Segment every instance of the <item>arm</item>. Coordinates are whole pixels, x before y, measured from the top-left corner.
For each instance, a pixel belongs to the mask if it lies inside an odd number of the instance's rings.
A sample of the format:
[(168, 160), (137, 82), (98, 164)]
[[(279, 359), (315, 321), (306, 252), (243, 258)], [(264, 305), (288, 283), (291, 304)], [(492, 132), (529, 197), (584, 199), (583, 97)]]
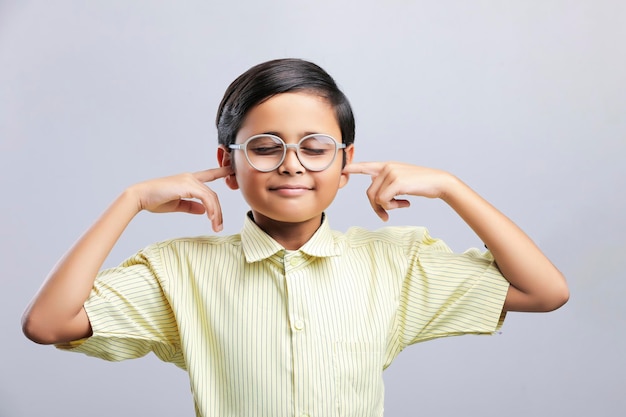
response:
[[(186, 174), (143, 182), (130, 187), (121, 194), (101, 216), (69, 250), (53, 269), (25, 311), (22, 320), (23, 333), (30, 339), (38, 343), (47, 344), (66, 342), (90, 336), (92, 332), (90, 323), (83, 306), (89, 295), (97, 274), (111, 250), (125, 229), (136, 214), (143, 210), (155, 212), (186, 212), (194, 214), (206, 213), (211, 220), (214, 231), (220, 231), (222, 227), (221, 209), (216, 195), (204, 183), (223, 177), (232, 173), (229, 166), (190, 174)], [(187, 200), (191, 198), (200, 200), (200, 202)]]
[(563, 305), (569, 299), (569, 291), (564, 277), (526, 234), (509, 219), (460, 180), (447, 172), (400, 163), (357, 163), (346, 166), (344, 172), (367, 174), (372, 176), (372, 184), (366, 193), (375, 212), (384, 220), (388, 219), (387, 210), (410, 206), (409, 200), (395, 198), (400, 195), (409, 195), (443, 199), (469, 225), (491, 251), (502, 274), (511, 283), (505, 302), (504, 309), (508, 311), (529, 311), (542, 312), (554, 310)]

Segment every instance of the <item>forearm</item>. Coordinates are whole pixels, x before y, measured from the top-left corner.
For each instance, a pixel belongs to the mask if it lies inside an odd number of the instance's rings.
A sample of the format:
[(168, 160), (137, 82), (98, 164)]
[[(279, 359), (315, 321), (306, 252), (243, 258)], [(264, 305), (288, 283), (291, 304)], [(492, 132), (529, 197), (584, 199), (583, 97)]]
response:
[(442, 197), (474, 231), (491, 251), (502, 274), (510, 282), (511, 286), (504, 309), (522, 311), (548, 311), (556, 309), (566, 302), (569, 295), (564, 277), (530, 238), (513, 222), (493, 206), (457, 178), (450, 176)]
[(22, 323), (24, 333), (32, 340), (39, 343), (55, 343), (73, 340), (91, 335), (91, 326), (83, 305), (89, 295), (98, 272), (115, 244), (129, 223), (137, 213), (143, 210), (157, 213), (182, 212), (193, 214), (207, 214), (215, 231), (222, 230), (222, 213), (217, 195), (204, 184), (234, 174), (231, 165), (225, 165), (218, 168), (149, 180), (130, 187), (116, 199), (113, 203), (56, 265), (24, 313)]
[(54, 343), (88, 336), (92, 330), (82, 306), (90, 294), (96, 276), (113, 247), (129, 223), (139, 210), (137, 201), (132, 192), (126, 191), (118, 197), (101, 216), (69, 250), (52, 270), (24, 313), (22, 326), (27, 337), (39, 343)]
[(558, 308), (566, 302), (569, 296), (567, 285), (563, 276), (525, 233), (510, 220), (456, 177), (444, 171), (396, 162), (365, 162), (348, 164), (344, 169), (344, 173), (358, 173), (372, 176), (372, 183), (366, 192), (374, 210), (384, 221), (388, 219), (388, 210), (409, 207), (410, 201), (397, 196), (408, 195), (443, 199), (469, 225), (491, 251), (502, 274), (511, 284), (504, 306), (505, 310), (526, 311), (548, 311)]

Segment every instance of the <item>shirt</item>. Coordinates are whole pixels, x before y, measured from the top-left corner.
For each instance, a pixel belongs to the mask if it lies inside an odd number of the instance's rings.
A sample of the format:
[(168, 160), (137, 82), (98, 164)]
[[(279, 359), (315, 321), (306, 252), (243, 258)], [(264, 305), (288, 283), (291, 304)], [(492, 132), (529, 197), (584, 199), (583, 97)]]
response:
[(508, 287), (489, 252), (474, 250), (455, 255), (441, 240), (431, 238), (424, 227), (388, 227), (373, 231), (354, 227), (343, 233), (330, 230), (327, 218), (303, 248), (289, 252), (259, 228), (247, 215), (241, 234), (174, 239), (151, 245), (117, 267), (100, 272), (85, 306), (94, 333), (90, 338), (57, 346), (113, 361), (141, 357), (150, 352), (188, 371), (198, 416), (321, 416), (382, 416), (384, 393), (382, 372), (407, 345), (439, 337), (466, 334), (490, 334), (497, 330), (503, 321), (502, 307)]

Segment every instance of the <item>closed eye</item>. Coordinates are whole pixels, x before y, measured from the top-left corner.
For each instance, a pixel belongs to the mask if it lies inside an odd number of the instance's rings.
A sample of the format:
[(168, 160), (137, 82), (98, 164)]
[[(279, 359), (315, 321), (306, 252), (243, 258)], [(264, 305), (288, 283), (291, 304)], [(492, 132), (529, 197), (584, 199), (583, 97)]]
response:
[(278, 155), (282, 154), (283, 150), (282, 146), (276, 145), (278, 146), (258, 146), (251, 148), (249, 148), (249, 151), (253, 152), (255, 154), (260, 156), (267, 155), (267, 156)]
[(308, 156), (322, 156), (327, 154), (330, 150), (322, 148), (309, 148), (301, 147), (300, 150), (303, 153)]

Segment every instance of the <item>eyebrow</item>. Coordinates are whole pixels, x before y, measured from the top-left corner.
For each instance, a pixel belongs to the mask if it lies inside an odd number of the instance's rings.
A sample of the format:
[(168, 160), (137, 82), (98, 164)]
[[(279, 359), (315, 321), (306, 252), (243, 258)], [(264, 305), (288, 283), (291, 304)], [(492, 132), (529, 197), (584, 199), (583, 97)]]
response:
[[(302, 138), (309, 135), (316, 134), (325, 134), (318, 131), (307, 131), (300, 134), (299, 138)], [(264, 132), (259, 134), (265, 135), (264, 134), (277, 136), (284, 140), (282, 135), (278, 132), (272, 131), (267, 131), (269, 132)]]

